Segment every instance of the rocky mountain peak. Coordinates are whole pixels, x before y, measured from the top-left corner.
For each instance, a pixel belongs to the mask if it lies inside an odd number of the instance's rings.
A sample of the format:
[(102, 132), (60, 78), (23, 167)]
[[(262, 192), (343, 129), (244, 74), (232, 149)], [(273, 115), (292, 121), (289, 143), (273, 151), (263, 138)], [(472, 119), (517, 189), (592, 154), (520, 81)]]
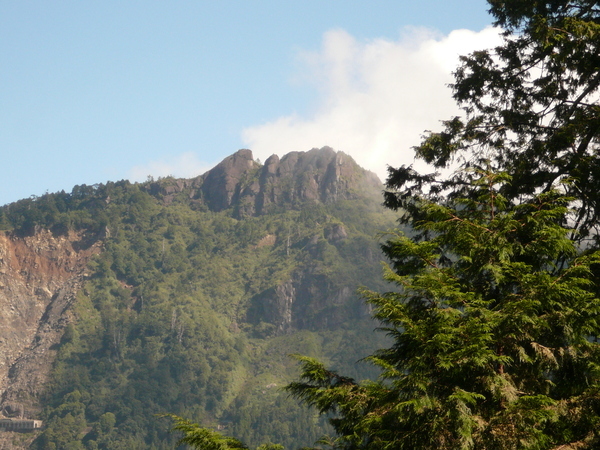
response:
[(262, 165), (254, 159), (251, 150), (243, 149), (228, 157), (208, 172), (192, 180), (171, 180), (168, 186), (159, 182), (151, 185), (151, 192), (169, 202), (178, 193), (186, 191), (190, 199), (206, 205), (210, 210), (217, 211), (233, 208), (239, 217), (263, 215), (277, 207), (297, 207), (306, 202), (328, 203), (343, 199), (350, 199), (368, 195), (379, 196), (382, 188), (381, 182), (375, 174), (362, 168), (348, 155), (340, 151), (336, 151), (329, 147), (315, 148), (306, 152), (291, 152), (281, 157), (272, 154)]
[(203, 199), (211, 210), (219, 211), (230, 207), (237, 188), (247, 174), (253, 172), (260, 167), (258, 163), (253, 160), (253, 156), (251, 150), (243, 149), (226, 158), (203, 176), (202, 189)]

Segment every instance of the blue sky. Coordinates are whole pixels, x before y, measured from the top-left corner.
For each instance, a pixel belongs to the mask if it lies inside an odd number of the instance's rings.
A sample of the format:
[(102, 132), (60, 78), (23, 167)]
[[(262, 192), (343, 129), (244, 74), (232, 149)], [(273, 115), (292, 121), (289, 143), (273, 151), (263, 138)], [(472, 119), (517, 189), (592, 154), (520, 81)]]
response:
[(351, 154), (361, 165), (383, 175), (386, 163), (394, 165), (411, 161), (410, 145), (415, 144), (426, 127), (432, 128), (455, 110), (446, 86), (457, 55), (497, 41), (497, 31), (487, 28), (492, 23), (484, 0), (361, 1), (341, 0), (266, 1), (54, 1), (0, 0), (0, 153), (3, 171), (0, 180), (0, 205), (33, 195), (62, 190), (69, 192), (75, 184), (91, 184), (126, 178), (142, 182), (146, 177), (171, 175), (188, 177), (199, 175), (239, 148), (251, 148), (257, 158), (328, 145)]

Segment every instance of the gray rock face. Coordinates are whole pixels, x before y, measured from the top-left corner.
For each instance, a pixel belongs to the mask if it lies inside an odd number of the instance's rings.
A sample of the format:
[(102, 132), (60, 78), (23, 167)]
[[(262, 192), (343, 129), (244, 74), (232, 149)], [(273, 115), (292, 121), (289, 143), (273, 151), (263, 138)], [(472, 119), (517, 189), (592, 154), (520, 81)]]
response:
[(296, 207), (306, 202), (327, 203), (343, 199), (352, 199), (362, 195), (367, 191), (380, 192), (382, 188), (381, 182), (375, 174), (359, 167), (351, 157), (328, 147), (302, 152), (291, 152), (280, 158), (276, 154), (269, 157), (262, 166), (254, 160), (251, 150), (243, 149), (228, 157), (208, 172), (192, 180), (172, 180), (168, 182), (158, 182), (151, 185), (150, 190), (153, 195), (160, 194), (165, 202), (170, 202), (175, 195), (185, 192), (188, 197), (197, 201), (212, 211), (219, 211), (234, 208), (237, 217), (258, 216), (267, 213), (274, 208), (283, 207)]
[[(247, 189), (250, 186), (244, 186), (244, 182), (260, 166), (253, 160), (252, 151), (243, 149), (226, 158), (219, 164), (204, 175), (201, 190), (203, 199), (210, 209), (214, 211), (220, 211), (229, 208), (236, 197), (239, 197), (242, 191)], [(253, 192), (251, 188), (249, 192)]]
[(325, 239), (332, 243), (335, 243), (343, 240), (347, 238), (348, 236), (347, 232), (345, 228), (342, 224), (333, 224), (330, 226), (325, 228), (324, 233)]
[[(250, 150), (241, 150), (229, 157), (205, 174), (188, 182), (188, 195), (214, 211), (220, 211), (232, 208), (237, 217), (264, 215), (279, 208), (296, 208), (308, 203), (331, 203), (341, 200), (368, 197), (369, 193), (379, 200), (382, 184), (376, 175), (359, 167), (351, 157), (328, 147), (302, 152), (291, 152), (282, 157), (271, 155), (262, 166), (254, 161)], [(305, 267), (291, 275), (290, 279), (255, 296), (252, 300), (247, 319), (252, 323), (266, 322), (274, 326), (276, 334), (284, 334), (303, 328), (323, 329), (340, 325), (353, 316), (362, 315), (365, 311), (358, 311), (362, 305), (353, 288), (334, 286), (328, 277), (312, 272), (311, 267)], [(336, 245), (348, 238), (348, 233), (343, 224), (334, 224), (327, 225), (322, 236), (331, 244)], [(318, 252), (319, 234), (305, 244), (308, 252)]]
[[(351, 157), (341, 152), (336, 152), (328, 147), (320, 149), (314, 149), (307, 152), (291, 152), (280, 159), (275, 155), (271, 156), (260, 170), (259, 178), (258, 195), (251, 200), (255, 204), (254, 213), (258, 215), (265, 213), (273, 206), (289, 205), (294, 206), (307, 201), (327, 203), (342, 199), (356, 198), (358, 192), (366, 190), (381, 190), (381, 183), (376, 175), (359, 167)], [(248, 192), (249, 197), (253, 193)]]
[(289, 333), (299, 329), (311, 329), (315, 330), (336, 328), (351, 318), (365, 315), (364, 306), (353, 288), (346, 286), (333, 286), (331, 280), (326, 276), (312, 273), (309, 267), (292, 275), (291, 279), (267, 290), (254, 297), (246, 319), (251, 323), (262, 321), (273, 324), (275, 328), (274, 332), (278, 335)]

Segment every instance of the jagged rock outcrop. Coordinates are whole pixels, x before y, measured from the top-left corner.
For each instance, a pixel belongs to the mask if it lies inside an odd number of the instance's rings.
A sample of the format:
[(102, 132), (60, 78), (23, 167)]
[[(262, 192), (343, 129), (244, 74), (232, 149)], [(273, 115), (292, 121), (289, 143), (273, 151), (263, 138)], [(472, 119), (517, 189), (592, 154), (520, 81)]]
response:
[(239, 195), (244, 193), (248, 186), (244, 186), (244, 181), (248, 181), (249, 177), (261, 166), (253, 160), (252, 151), (243, 149), (226, 158), (202, 177), (202, 184), (201, 191), (203, 200), (211, 210), (216, 211), (228, 209)]
[[(105, 248), (110, 252), (89, 268), (91, 275), (102, 266), (102, 273), (124, 289), (118, 289), (108, 303), (110, 314), (122, 313), (141, 321), (127, 332), (104, 330), (101, 360), (123, 359), (120, 349), (146, 334), (147, 310), (158, 298), (149, 287), (146, 304), (139, 283), (159, 276), (185, 279), (185, 304), (166, 308), (173, 336), (163, 335), (162, 339), (185, 343), (186, 326), (206, 311), (205, 299), (209, 299), (228, 320), (230, 333), (250, 333), (261, 338), (303, 330), (342, 331), (366, 316), (367, 310), (355, 292), (362, 268), (356, 269), (361, 259), (373, 263), (378, 259), (376, 245), (365, 244), (379, 213), (370, 214), (380, 206), (382, 185), (375, 175), (360, 168), (349, 155), (326, 148), (269, 157), (263, 165), (253, 159), (251, 150), (239, 150), (206, 173), (193, 179), (166, 178), (135, 185), (125, 181), (86, 188), (18, 206), (33, 225), (19, 228), (19, 221), (7, 216), (2, 226), (17, 224), (15, 233), (0, 233), (0, 416), (39, 418), (39, 401), (60, 348), (77, 330), (73, 308), (91, 257)], [(58, 207), (46, 224), (24, 212), (45, 204)], [(74, 231), (60, 236), (73, 226), (95, 233), (91, 241)], [(0, 450), (13, 446), (7, 434), (0, 434)], [(226, 233), (208, 229), (210, 223), (227, 225)], [(216, 371), (214, 392), (221, 390), (220, 372)], [(208, 327), (210, 344), (220, 325), (217, 319), (215, 329)], [(70, 365), (69, 357), (61, 358), (58, 368)], [(234, 243), (231, 248), (220, 245), (225, 238)], [(93, 304), (103, 316), (104, 303)], [(358, 199), (356, 210), (353, 203), (336, 201)], [(105, 408), (96, 402), (90, 411)], [(153, 250), (162, 248), (160, 260)], [(86, 285), (93, 289), (95, 277)], [(229, 276), (233, 270), (239, 271), (234, 278)], [(271, 215), (258, 219), (248, 217)]]
[(324, 229), (324, 236), (329, 242), (334, 243), (341, 241), (347, 238), (348, 234), (345, 228), (342, 224), (332, 224)]
[(238, 217), (252, 216), (265, 214), (277, 207), (297, 207), (306, 202), (328, 203), (343, 199), (353, 199), (371, 192), (378, 196), (382, 187), (381, 182), (375, 174), (359, 167), (351, 157), (339, 151), (325, 147), (304, 152), (291, 152), (280, 158), (276, 154), (269, 157), (262, 166), (254, 160), (251, 150), (243, 149), (228, 157), (208, 172), (192, 180), (161, 180), (150, 185), (149, 190), (153, 195), (162, 196), (164, 202), (171, 202), (177, 194), (182, 194), (215, 211), (219, 211), (234, 208)]
[(335, 329), (344, 323), (356, 318), (368, 315), (366, 307), (358, 297), (355, 287), (345, 286), (335, 286), (330, 278), (324, 274), (313, 273), (312, 266), (293, 274), (289, 280), (268, 289), (252, 298), (247, 318), (248, 322), (253, 323), (265, 322), (273, 325), (275, 334), (280, 335), (303, 329)]
[(38, 399), (48, 375), (59, 342), (68, 323), (73, 319), (70, 306), (81, 285), (86, 266), (91, 256), (100, 251), (100, 244), (87, 241), (83, 235), (74, 233), (54, 237), (50, 231), (39, 230), (32, 237), (0, 232), (0, 409), (4, 414), (18, 410), (26, 416), (35, 416), (39, 411)]

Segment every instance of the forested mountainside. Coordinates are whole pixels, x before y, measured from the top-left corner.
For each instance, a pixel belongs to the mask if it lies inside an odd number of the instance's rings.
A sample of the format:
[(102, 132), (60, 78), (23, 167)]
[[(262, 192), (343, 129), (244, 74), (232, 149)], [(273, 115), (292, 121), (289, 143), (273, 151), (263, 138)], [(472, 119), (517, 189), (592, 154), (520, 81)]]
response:
[(166, 178), (137, 184), (126, 181), (89, 186), (75, 186), (71, 193), (60, 192), (23, 200), (0, 208), (0, 342), (0, 414), (6, 417), (21, 415), (44, 420), (44, 430), (35, 434), (0, 432), (1, 440), (14, 448), (67, 449), (173, 449), (176, 438), (169, 433), (169, 421), (156, 415), (171, 412), (233, 435), (254, 446), (271, 441), (293, 448), (311, 444), (325, 432), (325, 421), (278, 389), (298, 375), (296, 363), (287, 355), (298, 353), (320, 358), (330, 366), (362, 380), (370, 367), (354, 363), (382, 343), (366, 306), (355, 292), (359, 285), (383, 291), (377, 233), (394, 226), (395, 216), (381, 207), (381, 184), (375, 175), (360, 168), (348, 155), (325, 148), (272, 157), (260, 165), (249, 150), (240, 150), (203, 175), (193, 179)]

